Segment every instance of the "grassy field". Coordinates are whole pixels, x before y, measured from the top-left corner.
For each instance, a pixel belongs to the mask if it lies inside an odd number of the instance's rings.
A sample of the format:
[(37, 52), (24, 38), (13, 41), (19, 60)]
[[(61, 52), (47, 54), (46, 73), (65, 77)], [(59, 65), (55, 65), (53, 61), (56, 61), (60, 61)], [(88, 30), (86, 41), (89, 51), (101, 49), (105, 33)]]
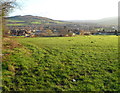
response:
[(41, 24), (41, 22), (30, 22), (33, 24)]
[(78, 37), (54, 37), (24, 38), (16, 38), (8, 39), (10, 38), (5, 38), (3, 44), (5, 49), (3, 51), (4, 56), (3, 57), (3, 90), (6, 91), (10, 90), (17, 91), (120, 91), (120, 88), (118, 78), (120, 75), (118, 69), (119, 69), (118, 54), (118, 36), (82, 36)]
[(14, 20), (7, 20), (7, 22), (24, 22), (26, 21)]
[(20, 24), (7, 24), (7, 26), (25, 26), (27, 24), (22, 24), (18, 23)]

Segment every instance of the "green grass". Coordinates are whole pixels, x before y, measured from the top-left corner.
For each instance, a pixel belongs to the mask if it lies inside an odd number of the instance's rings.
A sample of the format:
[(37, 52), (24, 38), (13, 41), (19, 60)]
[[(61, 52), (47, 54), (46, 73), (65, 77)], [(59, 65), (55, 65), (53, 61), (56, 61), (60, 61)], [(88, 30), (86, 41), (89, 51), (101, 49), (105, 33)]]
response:
[[(20, 42), (23, 46), (22, 47), (18, 47), (11, 49), (7, 49), (3, 51), (4, 55), (3, 60), (3, 90), (6, 91), (10, 90), (19, 91), (52, 91), (120, 91), (119, 83), (118, 81), (118, 77), (120, 77), (118, 69), (119, 68), (118, 55), (118, 37), (116, 36), (81, 36), (79, 37), (57, 37), (41, 38), (43, 37), (37, 38), (16, 38), (16, 40)], [(10, 43), (4, 43), (7, 47)]]
[(66, 22), (54, 21), (59, 24), (64, 24)]
[(14, 20), (7, 20), (7, 22), (24, 22), (26, 21)]
[(30, 22), (33, 24), (41, 24), (41, 22)]
[(23, 26), (27, 24), (25, 24), (7, 24), (7, 26)]
[[(45, 20), (47, 21), (43, 20), (39, 20), (35, 19), (33, 20), (29, 21), (31, 20), (27, 21), (29, 20), (24, 21), (18, 20), (7, 20), (7, 22), (12, 22), (7, 24), (9, 26), (19, 26), (24, 25), (37, 24), (42, 24), (40, 23), (49, 24), (53, 24), (53, 23), (62, 24), (69, 24), (65, 22), (56, 21), (52, 20)], [(44, 23), (44, 21), (45, 21), (45, 22)], [(21, 23), (20, 24), (20, 22), (21, 22)], [(51, 23), (51, 22), (52, 22), (52, 23)]]

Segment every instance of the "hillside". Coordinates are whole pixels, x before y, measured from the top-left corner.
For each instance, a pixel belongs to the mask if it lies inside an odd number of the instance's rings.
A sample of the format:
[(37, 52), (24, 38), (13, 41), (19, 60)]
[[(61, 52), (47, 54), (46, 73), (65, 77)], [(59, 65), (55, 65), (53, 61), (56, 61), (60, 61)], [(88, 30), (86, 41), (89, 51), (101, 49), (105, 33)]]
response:
[(110, 17), (108, 18), (104, 18), (96, 21), (97, 23), (105, 25), (118, 25), (118, 18), (116, 17)]
[(107, 17), (109, 18), (105, 18), (97, 20), (69, 20), (68, 22), (82, 23), (95, 23), (101, 25), (117, 25), (118, 23), (118, 18), (116, 17)]
[[(8, 26), (16, 26), (16, 25), (33, 25), (33, 24), (63, 24), (63, 23), (66, 23), (65, 21), (53, 20), (49, 18), (46, 18), (46, 17), (32, 16), (32, 15), (25, 15), (25, 16), (13, 16), (13, 17), (8, 17), (6, 18), (8, 23), (7, 23)], [(67, 23), (68, 23), (68, 22)]]
[(24, 15), (26, 16), (16, 16), (8, 17), (6, 18), (8, 23), (6, 24), (9, 26), (13, 26), (28, 25), (33, 25), (37, 24), (35, 25), (39, 24), (37, 25), (42, 24), (50, 24), (48, 25), (55, 24), (68, 24), (72, 22), (73, 23), (78, 23), (82, 24), (87, 23), (92, 23), (100, 25), (117, 25), (118, 24), (118, 20), (117, 17), (113, 17), (105, 18), (98, 20), (68, 20), (64, 21), (60, 20), (54, 20), (49, 18), (36, 16), (28, 15)]

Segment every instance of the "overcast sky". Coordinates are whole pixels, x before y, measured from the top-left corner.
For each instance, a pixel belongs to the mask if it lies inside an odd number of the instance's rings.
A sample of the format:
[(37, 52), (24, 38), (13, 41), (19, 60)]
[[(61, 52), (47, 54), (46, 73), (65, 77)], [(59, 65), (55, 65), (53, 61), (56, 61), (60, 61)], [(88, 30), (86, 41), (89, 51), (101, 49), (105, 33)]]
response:
[(46, 17), (53, 19), (60, 20), (93, 20), (100, 19), (108, 17), (114, 17), (118, 15), (118, 1), (120, 0), (17, 0), (18, 4), (20, 5), (21, 9), (15, 9), (14, 12), (11, 13), (10, 16), (21, 15), (32, 15)]

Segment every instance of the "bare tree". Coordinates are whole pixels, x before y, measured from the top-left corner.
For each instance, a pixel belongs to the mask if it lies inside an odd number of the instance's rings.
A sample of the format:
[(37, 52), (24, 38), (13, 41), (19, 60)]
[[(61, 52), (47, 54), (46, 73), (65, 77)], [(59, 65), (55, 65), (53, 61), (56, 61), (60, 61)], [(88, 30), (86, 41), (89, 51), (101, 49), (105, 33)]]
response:
[(8, 30), (6, 28), (6, 24), (5, 17), (17, 6), (16, 1), (17, 0), (1, 0), (0, 3), (0, 22), (2, 30), (3, 36), (7, 35)]

